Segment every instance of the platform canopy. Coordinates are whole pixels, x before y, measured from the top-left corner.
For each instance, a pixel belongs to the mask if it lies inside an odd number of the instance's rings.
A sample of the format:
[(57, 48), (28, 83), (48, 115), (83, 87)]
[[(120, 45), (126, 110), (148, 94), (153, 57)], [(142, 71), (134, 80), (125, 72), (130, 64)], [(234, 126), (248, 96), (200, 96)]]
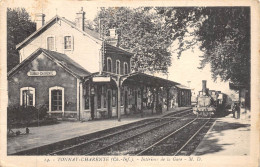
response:
[(134, 72), (136, 73), (132, 73), (122, 76), (121, 77), (123, 85), (143, 85), (153, 87), (171, 87), (176, 85), (180, 85), (181, 84), (170, 80), (169, 80), (158, 77), (143, 73), (139, 72)]

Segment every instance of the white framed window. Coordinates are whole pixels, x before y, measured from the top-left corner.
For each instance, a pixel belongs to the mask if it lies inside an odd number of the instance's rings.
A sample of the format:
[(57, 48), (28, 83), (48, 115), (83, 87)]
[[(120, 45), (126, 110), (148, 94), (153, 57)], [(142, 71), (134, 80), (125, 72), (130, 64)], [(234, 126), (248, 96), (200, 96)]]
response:
[(24, 87), (20, 89), (20, 105), (23, 106), (35, 106), (35, 88), (31, 87)]
[(120, 61), (118, 60), (116, 60), (116, 74), (120, 74)]
[(73, 40), (73, 36), (71, 35), (65, 35), (64, 38), (64, 50), (73, 50), (74, 44)]
[(46, 41), (46, 49), (49, 50), (54, 51), (56, 46), (55, 43), (55, 36), (47, 36)]
[(60, 111), (64, 112), (64, 89), (63, 87), (55, 86), (50, 88), (49, 89), (49, 111)]
[(112, 68), (113, 70), (112, 65), (112, 59), (109, 57), (107, 57), (107, 72), (112, 72)]
[(126, 62), (124, 62), (124, 74), (128, 74), (128, 63)]

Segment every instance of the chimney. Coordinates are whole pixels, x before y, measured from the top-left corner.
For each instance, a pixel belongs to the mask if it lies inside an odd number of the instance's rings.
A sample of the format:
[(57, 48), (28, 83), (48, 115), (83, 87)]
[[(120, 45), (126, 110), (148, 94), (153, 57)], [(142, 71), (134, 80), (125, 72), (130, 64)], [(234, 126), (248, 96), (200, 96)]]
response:
[(202, 92), (205, 92), (206, 94), (206, 87), (207, 89), (206, 85), (207, 81), (206, 80), (202, 80)]
[(85, 12), (83, 11), (83, 7), (81, 7), (81, 12), (80, 10), (77, 14), (76, 12), (76, 22), (75, 20), (76, 24), (76, 28), (77, 26), (80, 30), (84, 31), (84, 26), (85, 16)]
[(118, 39), (119, 41), (118, 35), (116, 31), (116, 29), (109, 29), (109, 37), (107, 37), (107, 42), (112, 45), (117, 47), (118, 45)]
[(41, 13), (38, 13), (35, 15), (36, 19), (36, 26), (37, 30), (42, 27), (45, 23), (45, 14)]
[(113, 39), (117, 38), (116, 29), (109, 29), (110, 37), (111, 38), (115, 38)]

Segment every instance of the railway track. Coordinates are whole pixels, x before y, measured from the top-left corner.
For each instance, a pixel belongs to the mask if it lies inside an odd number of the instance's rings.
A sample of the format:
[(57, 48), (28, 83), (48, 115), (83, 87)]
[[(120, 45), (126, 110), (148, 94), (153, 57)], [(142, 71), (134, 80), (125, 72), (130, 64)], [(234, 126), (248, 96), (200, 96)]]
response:
[(169, 113), (161, 117), (164, 118), (171, 117), (175, 117), (177, 115), (189, 113), (193, 112), (192, 111), (192, 109), (185, 109), (187, 110), (183, 110), (178, 112)]
[(85, 141), (90, 140), (101, 137), (102, 136), (113, 133), (116, 131), (119, 132), (129, 128), (138, 126), (144, 124), (148, 124), (150, 121), (151, 123), (156, 119), (147, 119), (143, 120), (128, 124), (112, 128), (96, 132), (90, 134), (84, 135), (70, 139), (65, 140), (50, 144), (39, 147), (34, 148), (22, 151), (12, 154), (13, 155), (45, 155), (55, 151), (56, 150), (60, 150), (64, 148), (69, 147), (74, 145)]
[[(209, 129), (211, 124), (213, 120), (209, 118), (208, 119), (204, 118), (197, 118), (193, 119), (189, 118), (190, 121), (184, 123), (179, 127), (172, 125), (159, 129), (149, 131), (144, 133), (140, 135), (134, 136), (117, 143), (112, 144), (106, 148), (102, 148), (91, 153), (93, 155), (180, 155), (187, 155), (187, 151), (189, 154), (193, 152), (196, 147)], [(160, 133), (161, 131), (165, 131), (166, 128), (168, 128), (168, 134), (164, 133)], [(159, 135), (155, 133), (159, 131)], [(204, 134), (199, 132), (204, 131)]]
[[(80, 136), (74, 138), (68, 139), (54, 143), (26, 150), (18, 152), (9, 155), (53, 155), (57, 152), (68, 149), (69, 148), (77, 147), (77, 146), (85, 143), (88, 141), (90, 141), (110, 135), (116, 135), (122, 132), (133, 129), (137, 128), (154, 123), (163, 118), (147, 118), (147, 119), (128, 124), (108, 129)], [(183, 111), (175, 112), (170, 114), (170, 115), (175, 116), (182, 116), (188, 113), (189, 110), (185, 110)]]
[(134, 136), (130, 138), (126, 139), (120, 143), (116, 143), (110, 147), (106, 149), (105, 149), (95, 152), (95, 155), (135, 155), (151, 145), (151, 144), (155, 143), (159, 140), (176, 130), (191, 122), (190, 120), (195, 120), (198, 118), (192, 119), (194, 118), (177, 118), (178, 121), (175, 121), (171, 124), (166, 124), (165, 126), (156, 128), (157, 129), (152, 129), (149, 131), (145, 132), (142, 134)]
[[(149, 131), (149, 129), (156, 129), (156, 126), (163, 126), (180, 118), (186, 116), (191, 115), (191, 110), (189, 109), (187, 110), (181, 111), (168, 114), (163, 117), (159, 118), (152, 118), (143, 120), (129, 124), (97, 132), (90, 134), (84, 135), (74, 138), (50, 144), (35, 148), (18, 152), (11, 155), (72, 155), (89, 154), (84, 152), (79, 153), (79, 148), (84, 148), (85, 145), (89, 145), (90, 143), (94, 143), (103, 139), (113, 138), (111, 137), (118, 138), (114, 141), (118, 141), (122, 135), (128, 133), (127, 137), (131, 137), (130, 132), (138, 133), (144, 131)], [(104, 148), (99, 145), (103, 145), (102, 143), (98, 142), (98, 146), (102, 148)], [(115, 142), (112, 140), (110, 140), (110, 144)], [(105, 141), (104, 145), (108, 145)], [(92, 150), (92, 152), (94, 151), (96, 150)], [(75, 150), (73, 151), (70, 150)]]
[(175, 152), (174, 156), (184, 156), (191, 155), (192, 153), (199, 144), (207, 132), (215, 121), (216, 120), (209, 119), (205, 124), (194, 133), (192, 137), (190, 137), (188, 141), (177, 151)]
[[(49, 153), (49, 155), (95, 155), (113, 146), (140, 135), (155, 129), (157, 129), (166, 125), (173, 122), (174, 121), (179, 119), (177, 118), (160, 118), (153, 121), (127, 129), (126, 129), (122, 131), (113, 133), (97, 138), (83, 142), (77, 144), (72, 146), (68, 147)], [(191, 115), (191, 113), (189, 112), (179, 112), (172, 115), (173, 116), (184, 116)]]
[[(174, 123), (176, 123), (176, 122), (172, 122), (176, 120), (180, 122), (184, 120), (179, 120), (176, 118), (168, 122), (163, 124), (139, 133), (132, 135), (131, 136), (118, 141), (118, 142), (113, 143), (105, 147), (101, 148), (97, 150), (91, 151), (93, 152), (86, 154), (89, 155), (110, 155), (109, 151), (106, 151), (112, 148), (112, 150), (114, 150), (113, 146), (114, 147), (120, 148), (120, 145), (125, 143), (126, 142), (131, 141), (135, 141), (135, 138), (145, 138), (147, 133), (151, 133), (159, 131), (165, 128), (170, 126), (174, 126)], [(115, 155), (120, 155), (125, 154), (128, 152), (129, 152), (129, 148), (127, 146), (125, 150), (126, 151), (125, 153), (119, 152), (121, 153)], [(157, 136), (160, 136), (158, 133)], [(116, 154), (112, 154), (114, 155)]]
[[(213, 121), (212, 119), (203, 119), (195, 118), (195, 119), (184, 125), (178, 129), (169, 134), (148, 147), (144, 149), (135, 155), (170, 155), (174, 156), (183, 155), (190, 155), (199, 143), (200, 141), (203, 137), (204, 135), (199, 135), (203, 130), (205, 135), (206, 132), (207, 132), (211, 125)], [(200, 140), (199, 139), (200, 136)]]

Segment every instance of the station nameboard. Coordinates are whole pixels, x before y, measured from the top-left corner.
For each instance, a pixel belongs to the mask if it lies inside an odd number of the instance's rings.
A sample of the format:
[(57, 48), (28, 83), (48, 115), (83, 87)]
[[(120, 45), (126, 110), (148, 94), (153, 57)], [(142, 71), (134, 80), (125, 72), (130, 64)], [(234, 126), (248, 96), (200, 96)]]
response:
[(110, 82), (111, 78), (109, 77), (93, 77), (93, 82)]
[(26, 74), (29, 76), (55, 76), (56, 75), (56, 71), (30, 71)]

